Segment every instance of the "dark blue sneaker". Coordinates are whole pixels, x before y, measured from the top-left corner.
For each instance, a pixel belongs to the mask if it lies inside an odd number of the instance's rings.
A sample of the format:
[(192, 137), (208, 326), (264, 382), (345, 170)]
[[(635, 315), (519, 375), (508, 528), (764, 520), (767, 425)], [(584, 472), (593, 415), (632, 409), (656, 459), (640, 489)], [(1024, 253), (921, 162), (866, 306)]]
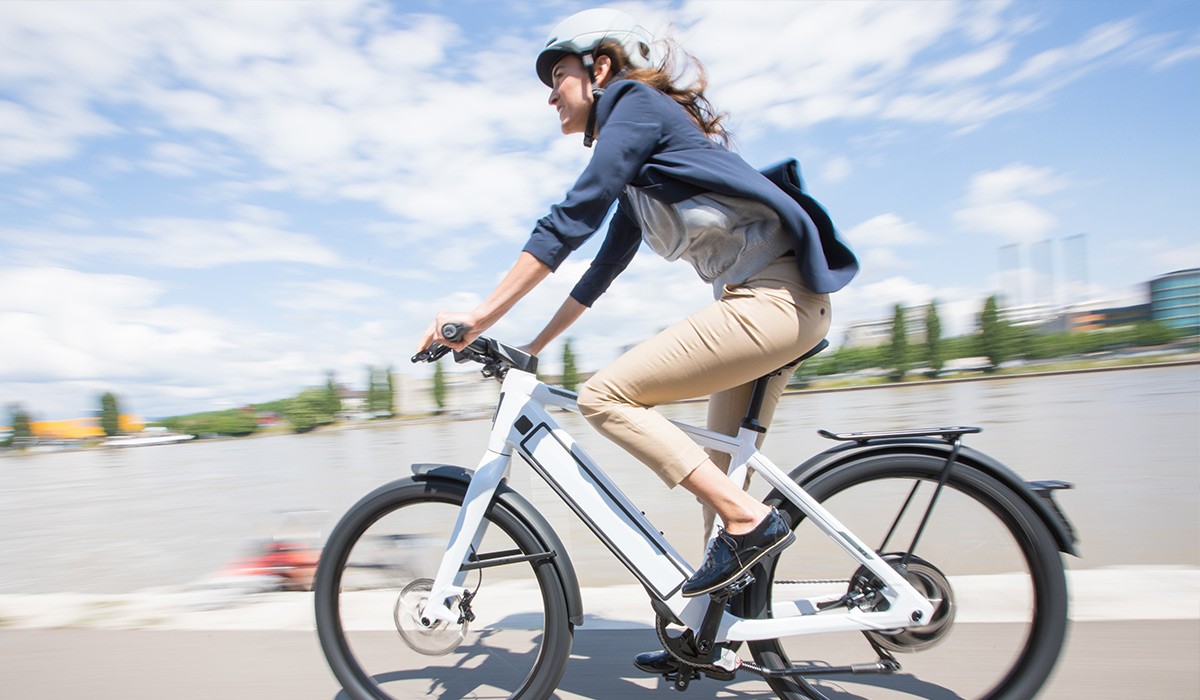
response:
[[(683, 664), (664, 650), (655, 652), (647, 652), (639, 654), (635, 657), (634, 664), (638, 669), (651, 674), (667, 676), (675, 676), (684, 668)], [(702, 670), (706, 676), (715, 680), (724, 681), (732, 680), (735, 676), (735, 672), (712, 667), (706, 667)]]
[(683, 584), (681, 592), (684, 597), (694, 597), (716, 591), (736, 581), (756, 563), (764, 557), (778, 552), (794, 542), (795, 537), (786, 521), (773, 507), (771, 512), (751, 531), (742, 535), (732, 535), (721, 529), (707, 551), (704, 561), (698, 570)]

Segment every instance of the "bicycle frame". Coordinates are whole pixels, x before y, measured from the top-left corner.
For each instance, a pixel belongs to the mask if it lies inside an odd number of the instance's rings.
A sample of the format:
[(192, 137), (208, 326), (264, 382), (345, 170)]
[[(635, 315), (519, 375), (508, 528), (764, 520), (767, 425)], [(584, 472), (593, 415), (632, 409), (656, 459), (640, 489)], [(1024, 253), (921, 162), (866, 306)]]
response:
[[(511, 369), (505, 377), (486, 452), (474, 473), (422, 615), (426, 619), (457, 623), (459, 614), (451, 609), (451, 600), (466, 593), (464, 564), (482, 539), (486, 524), (484, 515), (502, 479), (507, 475), (515, 449), (658, 601), (662, 602), (685, 626), (698, 631), (709, 604), (709, 596), (683, 598), (679, 588), (694, 571), (644, 515), (551, 417), (548, 406), (578, 412), (575, 394), (540, 382), (531, 374)], [(698, 445), (731, 454), (730, 479), (737, 484), (745, 483), (746, 470), (751, 468), (797, 507), (858, 564), (870, 570), (884, 585), (882, 595), (889, 601), (886, 610), (866, 611), (856, 608), (820, 611), (819, 604), (839, 597), (803, 598), (788, 602), (774, 601), (771, 619), (746, 619), (724, 612), (715, 641), (741, 641), (840, 631), (892, 630), (919, 625), (933, 615), (933, 605), (890, 566), (755, 448), (757, 433), (743, 427), (735, 438), (675, 421)]]

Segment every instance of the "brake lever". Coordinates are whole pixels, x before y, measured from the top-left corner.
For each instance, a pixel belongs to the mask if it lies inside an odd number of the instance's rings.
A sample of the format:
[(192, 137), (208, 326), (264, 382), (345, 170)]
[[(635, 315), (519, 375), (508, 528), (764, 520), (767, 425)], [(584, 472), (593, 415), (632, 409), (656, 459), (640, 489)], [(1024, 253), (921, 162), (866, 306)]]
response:
[(437, 343), (433, 343), (426, 349), (412, 356), (411, 363), (426, 362), (434, 362), (446, 355), (450, 351), (449, 347)]

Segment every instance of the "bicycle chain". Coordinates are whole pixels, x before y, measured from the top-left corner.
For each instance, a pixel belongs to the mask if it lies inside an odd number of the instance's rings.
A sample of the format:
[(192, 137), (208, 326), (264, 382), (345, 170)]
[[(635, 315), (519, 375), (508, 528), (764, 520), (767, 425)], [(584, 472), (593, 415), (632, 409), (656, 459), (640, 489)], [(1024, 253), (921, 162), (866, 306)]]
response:
[[(732, 671), (712, 664), (700, 664), (677, 655), (669, 642), (666, 634), (667, 622), (661, 615), (656, 615), (656, 632), (663, 649), (674, 659), (685, 666), (700, 671), (722, 673), (733, 673), (740, 667), (744, 667), (761, 675), (765, 672), (754, 664), (738, 659), (738, 664)], [(774, 580), (775, 585), (804, 585), (849, 584), (851, 579), (809, 579), (807, 580)]]
[(665, 651), (673, 658), (685, 666), (694, 669), (701, 671), (712, 672), (724, 674), (736, 672), (737, 666), (732, 670), (722, 668), (713, 664), (700, 664), (688, 659), (681, 657), (673, 651), (672, 646), (668, 641), (666, 634), (667, 621), (662, 616), (656, 615), (656, 631), (659, 639)]

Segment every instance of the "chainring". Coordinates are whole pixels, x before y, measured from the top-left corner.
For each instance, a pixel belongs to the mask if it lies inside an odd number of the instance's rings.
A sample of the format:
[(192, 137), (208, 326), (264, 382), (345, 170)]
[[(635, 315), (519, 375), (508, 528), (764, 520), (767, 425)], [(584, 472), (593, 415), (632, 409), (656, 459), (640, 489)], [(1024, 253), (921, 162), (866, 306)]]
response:
[(733, 673), (729, 669), (725, 669), (712, 664), (700, 663), (696, 655), (694, 639), (694, 634), (691, 629), (686, 629), (681, 635), (674, 637), (668, 635), (667, 628), (670, 623), (660, 615), (656, 615), (656, 629), (659, 640), (665, 650), (678, 662), (695, 670), (724, 676)]

